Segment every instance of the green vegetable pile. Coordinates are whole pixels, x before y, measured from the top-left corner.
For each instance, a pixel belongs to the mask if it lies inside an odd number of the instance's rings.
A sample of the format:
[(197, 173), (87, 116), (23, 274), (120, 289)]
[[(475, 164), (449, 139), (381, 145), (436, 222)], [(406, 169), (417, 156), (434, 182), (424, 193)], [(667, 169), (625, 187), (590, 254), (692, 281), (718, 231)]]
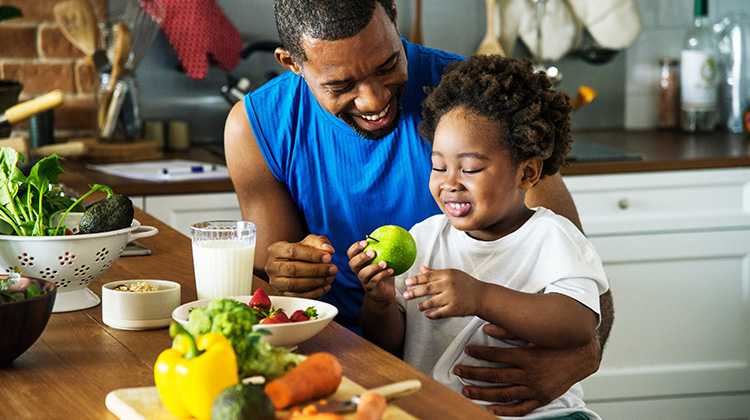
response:
[(253, 309), (246, 304), (229, 299), (216, 299), (204, 307), (195, 308), (190, 311), (187, 329), (193, 336), (200, 336), (209, 332), (217, 333), (226, 337), (231, 343), (235, 351), (237, 359), (239, 374), (241, 378), (258, 375), (263, 376), (269, 381), (281, 377), (287, 371), (301, 362), (305, 356), (295, 354), (283, 348), (277, 348), (261, 340), (261, 336), (269, 333), (265, 330), (253, 331), (253, 327), (257, 322)]
[[(75, 201), (60, 194), (59, 189), (50, 187), (58, 183), (58, 175), (64, 173), (58, 162), (61, 158), (54, 154), (38, 161), (31, 169), (28, 177), (17, 167), (17, 163), (25, 161), (23, 155), (8, 147), (1, 147), (0, 152), (0, 234), (24, 236), (57, 236), (65, 234), (65, 227), (61, 222), (70, 211), (79, 212), (85, 211), (82, 202), (87, 196), (96, 191), (106, 191), (108, 199), (114, 195), (110, 187), (97, 184), (91, 185), (88, 192)], [(63, 216), (57, 224), (52, 226), (51, 218), (60, 212)]]

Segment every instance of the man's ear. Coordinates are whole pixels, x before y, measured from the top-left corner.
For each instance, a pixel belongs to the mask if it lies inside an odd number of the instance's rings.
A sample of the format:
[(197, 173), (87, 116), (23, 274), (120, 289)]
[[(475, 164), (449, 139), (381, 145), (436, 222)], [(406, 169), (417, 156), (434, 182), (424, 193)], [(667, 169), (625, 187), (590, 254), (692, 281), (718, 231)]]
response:
[(295, 61), (288, 52), (287, 50), (279, 46), (274, 52), (274, 56), (278, 63), (285, 68), (301, 76), (301, 71), (299, 67)]
[(521, 174), (520, 187), (523, 188), (529, 189), (535, 185), (540, 179), (543, 165), (542, 159), (538, 156), (533, 156), (520, 164)]
[(397, 20), (398, 16), (396, 4), (395, 0), (392, 0), (392, 7), (394, 19), (394, 23), (397, 27)]

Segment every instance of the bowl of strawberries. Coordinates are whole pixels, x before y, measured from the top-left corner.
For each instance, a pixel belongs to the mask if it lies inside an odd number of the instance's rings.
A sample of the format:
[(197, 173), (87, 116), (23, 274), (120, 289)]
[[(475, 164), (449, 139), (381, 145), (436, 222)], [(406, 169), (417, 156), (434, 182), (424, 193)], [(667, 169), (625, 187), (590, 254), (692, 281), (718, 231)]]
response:
[[(269, 335), (264, 335), (262, 339), (275, 347), (292, 348), (316, 335), (326, 327), (338, 313), (336, 307), (327, 303), (310, 299), (280, 296), (269, 296), (261, 289), (257, 289), (253, 296), (235, 296), (226, 298), (247, 304), (255, 312), (257, 324), (253, 326), (254, 330), (262, 329), (268, 331)], [(184, 326), (188, 324), (190, 311), (195, 308), (205, 306), (214, 299), (204, 299), (185, 304), (175, 309), (172, 314), (173, 319)]]

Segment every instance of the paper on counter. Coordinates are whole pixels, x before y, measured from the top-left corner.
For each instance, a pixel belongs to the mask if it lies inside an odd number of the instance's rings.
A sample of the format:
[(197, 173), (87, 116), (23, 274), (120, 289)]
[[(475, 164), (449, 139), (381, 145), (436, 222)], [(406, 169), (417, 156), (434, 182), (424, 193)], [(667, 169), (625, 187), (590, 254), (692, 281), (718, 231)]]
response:
[[(179, 160), (162, 160), (158, 161), (152, 161), (129, 163), (99, 164), (88, 164), (87, 168), (109, 174), (128, 178), (155, 181), (169, 182), (199, 180), (222, 179), (229, 178), (229, 173), (226, 165), (213, 164), (199, 161)], [(193, 172), (190, 168), (199, 167), (204, 167), (208, 165), (212, 167), (211, 169), (203, 170), (199, 172)]]

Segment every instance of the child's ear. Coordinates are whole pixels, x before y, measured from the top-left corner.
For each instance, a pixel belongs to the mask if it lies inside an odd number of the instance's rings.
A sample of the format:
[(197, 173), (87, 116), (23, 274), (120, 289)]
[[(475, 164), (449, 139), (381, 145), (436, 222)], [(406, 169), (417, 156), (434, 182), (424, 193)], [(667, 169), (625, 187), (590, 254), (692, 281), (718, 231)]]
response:
[(521, 183), (520, 188), (530, 189), (540, 180), (543, 164), (542, 158), (535, 156), (528, 159), (521, 164), (521, 169), (522, 175), (520, 183)]

